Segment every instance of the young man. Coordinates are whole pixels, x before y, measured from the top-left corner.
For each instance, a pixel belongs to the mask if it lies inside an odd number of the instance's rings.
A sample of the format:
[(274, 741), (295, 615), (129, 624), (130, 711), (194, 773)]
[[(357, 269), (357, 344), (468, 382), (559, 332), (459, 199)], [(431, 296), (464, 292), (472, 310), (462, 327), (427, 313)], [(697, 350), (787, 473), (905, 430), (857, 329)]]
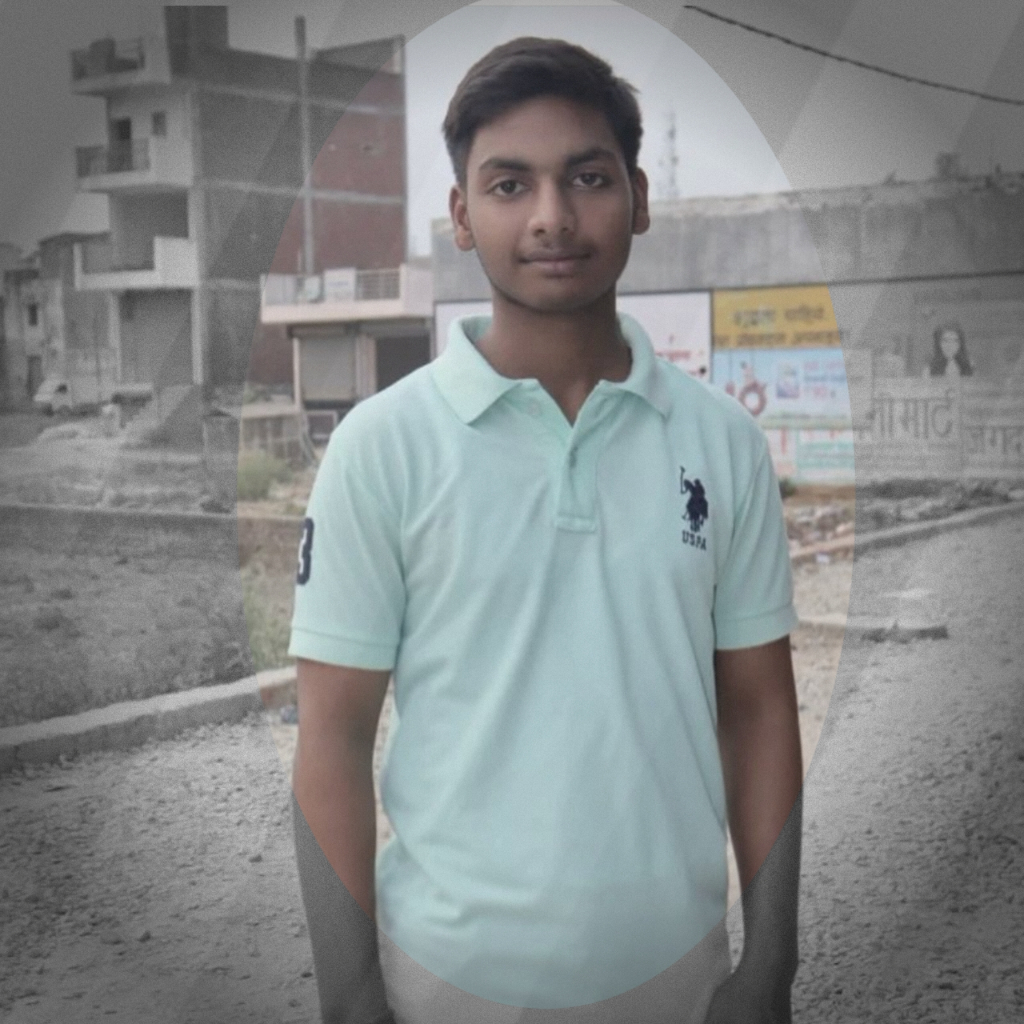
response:
[[(299, 859), (325, 1017), (387, 1020), (369, 920), (379, 925), (387, 1000), (399, 1024), (510, 1021), (772, 1022), (789, 1020), (789, 991), (795, 968), (801, 762), (788, 633), (796, 621), (779, 492), (764, 438), (740, 404), (657, 359), (639, 324), (616, 314), (615, 289), (635, 235), (648, 229), (647, 180), (636, 164), (642, 125), (632, 90), (600, 59), (565, 42), (526, 38), (496, 48), (470, 70), (452, 100), (443, 129), (457, 176), (450, 203), (457, 246), (475, 251), (492, 286), (493, 317), (457, 321), (439, 359), (354, 409), (334, 433), (311, 497), (300, 559), (292, 645), (298, 664), (300, 735), (294, 773)], [(391, 673), (397, 710), (381, 792), (396, 835), (376, 857), (371, 760), (375, 727)], [(744, 957), (731, 977), (726, 936), (725, 820), (731, 826), (744, 892)], [(353, 899), (329, 891), (330, 868)]]

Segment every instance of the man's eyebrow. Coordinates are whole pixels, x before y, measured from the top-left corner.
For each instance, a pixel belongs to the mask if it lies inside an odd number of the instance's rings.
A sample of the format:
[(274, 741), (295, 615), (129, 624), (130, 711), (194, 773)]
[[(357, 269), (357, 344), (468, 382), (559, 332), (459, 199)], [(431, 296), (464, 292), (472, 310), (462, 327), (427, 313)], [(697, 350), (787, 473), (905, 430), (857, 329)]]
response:
[(570, 155), (565, 162), (566, 167), (571, 167), (597, 160), (604, 159), (616, 160), (616, 154), (611, 150), (605, 147), (595, 146), (579, 153)]
[(530, 165), (523, 161), (508, 157), (495, 156), (488, 159), (481, 163), (478, 168), (480, 172), (484, 172), (492, 170), (503, 170), (527, 172), (531, 169)]
[[(482, 173), (494, 170), (501, 170), (523, 172), (528, 172), (532, 170), (532, 166), (525, 161), (510, 157), (494, 156), (482, 162), (478, 169)], [(605, 147), (595, 146), (568, 156), (563, 163), (566, 168), (570, 168), (599, 159), (605, 159), (616, 160), (616, 153)]]

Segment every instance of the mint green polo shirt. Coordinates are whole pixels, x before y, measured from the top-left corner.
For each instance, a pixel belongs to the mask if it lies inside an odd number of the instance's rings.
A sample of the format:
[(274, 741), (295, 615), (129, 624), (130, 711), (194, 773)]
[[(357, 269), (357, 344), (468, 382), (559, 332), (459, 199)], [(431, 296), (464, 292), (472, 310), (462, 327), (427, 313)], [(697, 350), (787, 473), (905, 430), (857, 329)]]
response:
[(377, 924), (401, 949), (437, 976), (477, 996), (518, 1006), (555, 1008), (594, 1002), (630, 990), (675, 963), (719, 922), (726, 911), (725, 798), (716, 734), (713, 651), (763, 644), (786, 635), (795, 626), (788, 549), (778, 488), (764, 436), (740, 403), (657, 358), (637, 322), (620, 315), (620, 327), (633, 353), (625, 382), (599, 381), (571, 425), (538, 381), (503, 378), (472, 343), (488, 325), (484, 317), (455, 322), (443, 355), (352, 410), (333, 433), (311, 494), (290, 651), (294, 656), (355, 667), (394, 670), (396, 713), (380, 787), (395, 836), (377, 855)]

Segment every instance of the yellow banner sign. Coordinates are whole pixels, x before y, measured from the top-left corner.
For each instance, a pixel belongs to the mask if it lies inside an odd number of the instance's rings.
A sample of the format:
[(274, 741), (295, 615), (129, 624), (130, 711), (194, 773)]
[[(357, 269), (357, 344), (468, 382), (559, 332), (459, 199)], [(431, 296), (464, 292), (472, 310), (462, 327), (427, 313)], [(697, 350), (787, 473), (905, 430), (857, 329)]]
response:
[(816, 348), (840, 345), (840, 335), (827, 286), (822, 285), (714, 291), (712, 299), (714, 348)]

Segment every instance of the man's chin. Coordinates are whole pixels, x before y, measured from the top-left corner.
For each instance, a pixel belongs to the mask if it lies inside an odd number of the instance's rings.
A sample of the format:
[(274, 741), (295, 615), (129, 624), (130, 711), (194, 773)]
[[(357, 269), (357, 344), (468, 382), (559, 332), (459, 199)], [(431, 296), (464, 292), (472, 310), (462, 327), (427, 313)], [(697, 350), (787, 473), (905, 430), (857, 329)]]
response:
[(510, 294), (495, 287), (494, 292), (496, 299), (499, 295), (504, 304), (522, 313), (539, 316), (556, 316), (577, 314), (597, 307), (607, 300), (608, 291), (597, 295), (572, 294), (519, 296)]

